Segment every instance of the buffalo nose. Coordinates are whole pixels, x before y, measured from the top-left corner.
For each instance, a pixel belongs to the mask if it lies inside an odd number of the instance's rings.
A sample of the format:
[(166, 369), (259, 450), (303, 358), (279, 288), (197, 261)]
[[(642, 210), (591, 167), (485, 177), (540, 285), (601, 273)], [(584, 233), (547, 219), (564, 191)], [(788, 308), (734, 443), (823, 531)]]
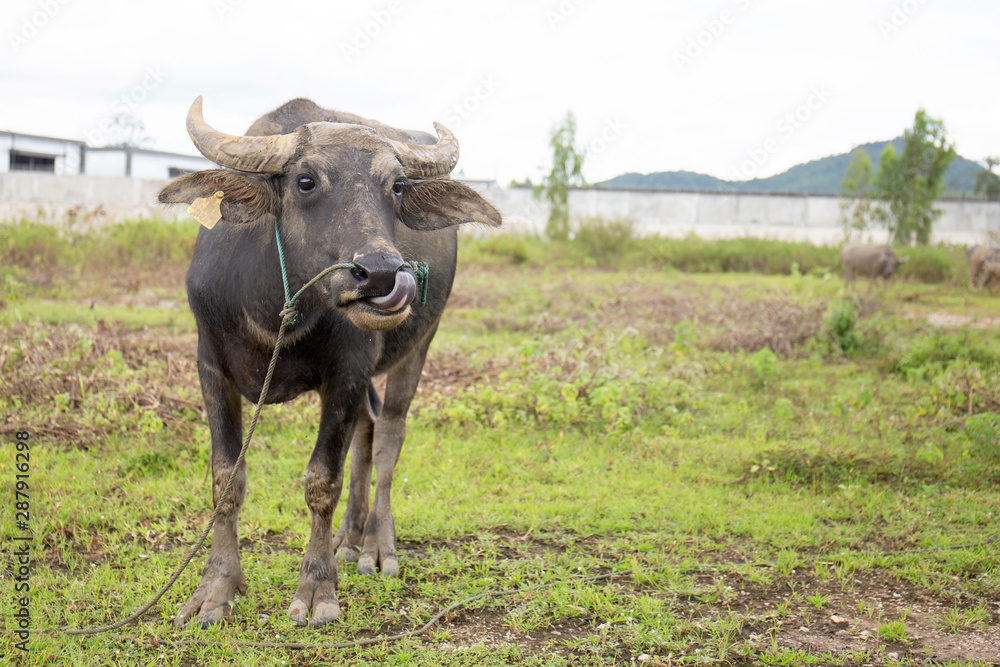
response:
[(395, 285), (397, 272), (403, 267), (403, 260), (399, 257), (384, 253), (372, 253), (354, 258), (355, 267), (350, 271), (357, 283), (357, 288), (364, 298), (384, 296), (392, 292)]

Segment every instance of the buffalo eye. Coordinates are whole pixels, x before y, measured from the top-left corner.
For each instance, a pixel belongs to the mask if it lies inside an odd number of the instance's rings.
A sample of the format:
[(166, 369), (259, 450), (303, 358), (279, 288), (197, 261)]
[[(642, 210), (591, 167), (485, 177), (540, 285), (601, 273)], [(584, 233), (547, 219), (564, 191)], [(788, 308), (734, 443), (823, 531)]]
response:
[(315, 188), (316, 184), (315, 180), (313, 178), (306, 176), (300, 176), (297, 180), (298, 189), (304, 193), (312, 191)]
[(397, 179), (393, 184), (392, 188), (392, 192), (396, 195), (402, 195), (405, 183), (404, 179)]

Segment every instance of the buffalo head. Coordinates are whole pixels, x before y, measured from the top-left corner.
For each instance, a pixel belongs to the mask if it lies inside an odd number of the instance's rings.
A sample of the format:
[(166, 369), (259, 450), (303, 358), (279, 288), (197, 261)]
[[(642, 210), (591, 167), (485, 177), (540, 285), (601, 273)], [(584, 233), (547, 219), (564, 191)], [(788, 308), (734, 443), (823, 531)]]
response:
[(500, 225), (500, 213), (473, 190), (446, 177), (456, 164), (459, 152), (457, 139), (446, 127), (436, 123), (437, 142), (424, 144), (398, 137), (434, 137), (361, 124), (337, 122), (307, 122), (286, 133), (260, 136), (227, 135), (212, 128), (204, 121), (200, 96), (188, 112), (187, 128), (197, 148), (209, 159), (225, 168), (187, 174), (168, 184), (158, 196), (162, 203), (189, 203), (222, 192), (221, 215), (223, 224), (269, 224), (278, 218), (290, 270), (307, 280), (331, 264), (352, 261), (354, 269), (334, 272), (317, 285), (334, 307), (342, 309), (355, 326), (369, 330), (391, 329), (406, 319), (416, 292), (416, 280), (404, 260), (421, 260), (417, 257), (403, 257), (396, 245), (396, 221), (414, 230), (430, 231), (467, 222)]

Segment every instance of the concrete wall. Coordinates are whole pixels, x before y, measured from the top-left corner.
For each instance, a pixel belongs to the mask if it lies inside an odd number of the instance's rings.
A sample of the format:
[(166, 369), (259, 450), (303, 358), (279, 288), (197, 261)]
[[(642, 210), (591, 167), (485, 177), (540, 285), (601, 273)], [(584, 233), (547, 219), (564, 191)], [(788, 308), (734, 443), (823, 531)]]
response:
[[(840, 198), (825, 196), (767, 195), (723, 193), (694, 193), (598, 190), (575, 190), (570, 193), (571, 216), (577, 218), (632, 219), (641, 235), (677, 236), (694, 233), (706, 239), (748, 236), (831, 244), (842, 242)], [(81, 226), (104, 225), (132, 217), (184, 218), (186, 205), (176, 205), (165, 209), (156, 203), (156, 194), (166, 180), (16, 172), (0, 174), (0, 220), (40, 217), (57, 225), (71, 219)], [(939, 201), (936, 206), (944, 212), (935, 224), (933, 240), (964, 244), (983, 243), (988, 231), (1000, 233), (1000, 202), (964, 201)], [(533, 199), (530, 190), (501, 188), (482, 181), (468, 183), (501, 209), (507, 231), (538, 232), (544, 230), (549, 207)], [(878, 243), (887, 239), (883, 229), (871, 237)], [(95, 154), (87, 153), (87, 170)], [(471, 233), (489, 233), (474, 227)]]
[[(836, 244), (844, 240), (841, 219), (841, 198), (834, 196), (632, 191), (618, 190), (575, 190), (570, 193), (569, 201), (572, 218), (631, 219), (641, 234), (678, 237), (693, 233), (703, 238), (728, 238), (746, 236)], [(984, 242), (988, 230), (1000, 234), (1000, 202), (941, 200), (935, 206), (944, 212), (934, 225), (933, 241), (972, 244)], [(511, 230), (541, 232), (548, 217), (548, 207), (533, 199), (530, 190), (479, 186), (478, 190), (495, 203), (504, 215), (506, 227)], [(872, 234), (873, 242), (887, 241), (887, 233), (882, 229)]]
[(82, 174), (56, 175), (40, 172), (10, 172), (0, 175), (0, 221), (13, 221), (24, 217), (57, 225), (73, 222), (83, 228), (111, 224), (128, 218), (145, 217), (171, 218), (185, 215), (183, 206), (172, 207), (173, 211), (165, 211), (156, 201), (156, 194), (166, 181), (80, 175)]

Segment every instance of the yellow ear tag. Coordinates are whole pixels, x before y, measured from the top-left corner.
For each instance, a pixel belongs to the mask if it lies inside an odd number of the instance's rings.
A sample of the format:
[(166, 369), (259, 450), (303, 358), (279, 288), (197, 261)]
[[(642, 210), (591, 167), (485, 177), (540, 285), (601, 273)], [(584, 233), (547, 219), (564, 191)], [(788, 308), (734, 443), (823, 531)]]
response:
[(221, 203), (224, 197), (224, 191), (217, 191), (210, 197), (195, 199), (187, 209), (187, 213), (207, 229), (212, 229), (222, 217), (221, 212)]

